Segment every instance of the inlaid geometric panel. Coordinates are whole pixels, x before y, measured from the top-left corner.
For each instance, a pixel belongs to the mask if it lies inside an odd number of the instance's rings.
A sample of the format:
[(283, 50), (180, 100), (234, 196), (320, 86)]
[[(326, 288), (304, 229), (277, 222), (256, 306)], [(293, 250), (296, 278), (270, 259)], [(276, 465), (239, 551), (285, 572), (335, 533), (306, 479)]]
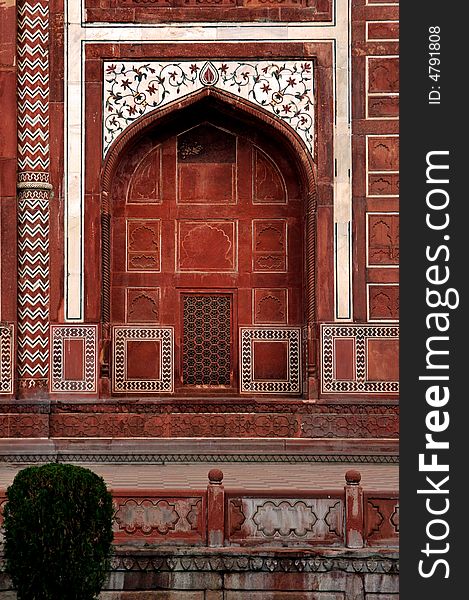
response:
[(253, 272), (284, 272), (287, 267), (287, 220), (279, 219), (273, 220), (253, 220)]
[(82, 325), (78, 326), (58, 325), (51, 325), (51, 373), (50, 392), (67, 392), (96, 393), (97, 389), (97, 325)]
[(173, 391), (173, 327), (147, 327), (115, 326), (113, 330), (113, 393), (169, 393)]
[[(398, 367), (398, 350), (399, 326), (371, 325), (343, 325), (321, 324), (322, 364), (321, 383), (322, 393), (381, 393), (394, 394), (399, 392)], [(354, 364), (355, 368), (353, 379), (341, 380), (336, 377), (338, 372), (347, 372), (347, 367), (342, 365), (336, 365), (338, 359), (336, 339), (354, 339), (353, 353), (348, 356), (348, 360)], [(342, 360), (347, 358), (344, 354)]]
[(0, 327), (0, 393), (11, 394), (13, 391), (13, 325), (8, 325), (2, 324)]
[(237, 244), (236, 235), (237, 231), (236, 222), (232, 221), (220, 221), (202, 220), (200, 221), (181, 221), (177, 223), (178, 229), (178, 235), (177, 270), (182, 271), (205, 272), (230, 272), (236, 270), (237, 262)]
[(156, 219), (148, 219), (144, 220), (132, 219), (127, 219), (127, 271), (147, 271), (160, 272), (161, 245), (160, 238), (160, 220)]
[(241, 393), (288, 393), (293, 394), (301, 392), (301, 328), (240, 328), (241, 346)]
[(183, 297), (183, 327), (182, 368), (183, 384), (188, 385), (229, 386), (231, 382), (231, 373), (232, 369), (231, 352), (232, 301), (230, 296), (214, 295), (189, 295)]
[(399, 215), (396, 213), (367, 213), (367, 266), (391, 267), (399, 265)]

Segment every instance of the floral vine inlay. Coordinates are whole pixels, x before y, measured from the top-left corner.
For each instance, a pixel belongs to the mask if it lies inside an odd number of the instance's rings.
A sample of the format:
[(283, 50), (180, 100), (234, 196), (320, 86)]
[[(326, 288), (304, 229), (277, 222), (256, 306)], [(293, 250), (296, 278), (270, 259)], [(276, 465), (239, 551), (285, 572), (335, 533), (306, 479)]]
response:
[(104, 62), (104, 95), (103, 150), (104, 156), (116, 138), (140, 117), (207, 86), (215, 87), (239, 96), (263, 108), (289, 124), (304, 141), (312, 155), (314, 147), (314, 96), (313, 65), (312, 61), (209, 61), (196, 61), (162, 62)]

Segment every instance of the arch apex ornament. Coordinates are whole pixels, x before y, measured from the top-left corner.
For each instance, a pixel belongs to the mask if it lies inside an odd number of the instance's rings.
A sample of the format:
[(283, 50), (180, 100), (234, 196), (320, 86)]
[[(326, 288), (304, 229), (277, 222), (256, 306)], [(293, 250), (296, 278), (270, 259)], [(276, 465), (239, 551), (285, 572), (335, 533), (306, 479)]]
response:
[(108, 61), (104, 62), (104, 88), (103, 153), (105, 157), (113, 142), (139, 118), (206, 87), (216, 88), (228, 92), (264, 109), (289, 125), (304, 142), (311, 156), (314, 157), (314, 68), (312, 60), (266, 60), (234, 61), (187, 60), (178, 62)]

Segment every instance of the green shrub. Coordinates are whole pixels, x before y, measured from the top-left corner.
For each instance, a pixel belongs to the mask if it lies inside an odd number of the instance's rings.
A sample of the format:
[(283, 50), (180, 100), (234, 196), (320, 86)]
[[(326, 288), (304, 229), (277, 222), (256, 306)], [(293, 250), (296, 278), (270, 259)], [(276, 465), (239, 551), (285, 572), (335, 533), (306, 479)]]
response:
[(8, 489), (4, 523), (5, 533), (5, 559), (6, 567), (18, 595), (18, 600), (93, 600), (99, 594), (110, 566), (113, 509), (111, 495), (107, 490), (103, 479), (88, 469), (67, 464), (48, 464), (37, 467), (28, 467), (19, 472)]

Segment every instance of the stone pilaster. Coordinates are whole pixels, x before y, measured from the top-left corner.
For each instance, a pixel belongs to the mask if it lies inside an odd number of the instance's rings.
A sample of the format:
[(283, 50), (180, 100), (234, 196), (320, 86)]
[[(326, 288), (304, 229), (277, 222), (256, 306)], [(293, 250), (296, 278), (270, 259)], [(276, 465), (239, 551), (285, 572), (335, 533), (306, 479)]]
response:
[(49, 200), (52, 187), (49, 180), (49, 5), (48, 0), (18, 0), (18, 33), (17, 42), (18, 64), (18, 267), (18, 333), (17, 340), (18, 396), (39, 397), (47, 395), (49, 370)]

